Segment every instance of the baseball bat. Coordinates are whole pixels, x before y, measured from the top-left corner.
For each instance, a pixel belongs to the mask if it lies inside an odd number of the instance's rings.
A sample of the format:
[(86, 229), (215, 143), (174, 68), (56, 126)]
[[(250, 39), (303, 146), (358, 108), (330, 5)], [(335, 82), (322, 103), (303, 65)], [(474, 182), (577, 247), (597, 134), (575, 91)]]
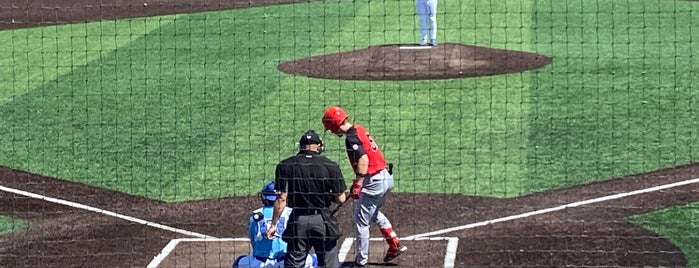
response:
[(347, 202), (351, 199), (348, 195), (349, 195), (349, 191), (347, 191), (345, 192), (346, 198), (343, 202), (339, 203), (337, 207), (332, 210), (331, 213), (333, 215)]

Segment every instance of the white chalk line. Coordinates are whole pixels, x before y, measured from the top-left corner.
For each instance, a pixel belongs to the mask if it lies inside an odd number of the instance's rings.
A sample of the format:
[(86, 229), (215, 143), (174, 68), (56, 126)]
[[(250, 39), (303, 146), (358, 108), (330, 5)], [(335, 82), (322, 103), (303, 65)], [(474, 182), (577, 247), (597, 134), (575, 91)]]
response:
[[(455, 260), (458, 244), (458, 237), (433, 237), (433, 236), (487, 225), (491, 224), (519, 219), (585, 205), (596, 203), (667, 189), (699, 182), (699, 178), (687, 180), (643, 189), (585, 200), (559, 206), (538, 210), (460, 226), (404, 237), (400, 240), (447, 240), (447, 247), (445, 256), (444, 267), (449, 268), (454, 267)], [(37, 194), (3, 186), (0, 186), (0, 190), (45, 201), (98, 213), (149, 226), (198, 238), (183, 238), (171, 240), (161, 252), (151, 262), (147, 267), (157, 267), (178, 244), (183, 241), (215, 241), (219, 242), (228, 241), (242, 241), (249, 242), (249, 238), (218, 238), (194, 232), (168, 226), (109, 211), (78, 203)], [(346, 238), (343, 242), (339, 254), (340, 260), (345, 260), (350, 249), (353, 243), (354, 238)], [(371, 241), (380, 241), (384, 238), (372, 238)]]
[(444, 266), (446, 268), (454, 268), (455, 266), (455, 262), (458, 246), (458, 237), (451, 237), (448, 239), (447, 246), (445, 255)]
[(158, 267), (163, 260), (175, 249), (180, 242), (247, 242), (251, 241), (247, 238), (181, 238), (177, 239), (172, 239), (163, 249), (158, 255), (154, 257), (152, 261), (147, 265), (147, 268), (154, 268)]
[[(249, 238), (179, 238), (177, 239), (172, 239), (152, 261), (148, 264), (147, 268), (157, 268), (177, 246), (181, 242), (250, 242)], [(454, 268), (459, 238), (457, 237), (422, 237), (420, 238), (402, 238), (401, 241), (447, 241), (443, 266), (445, 268)], [(339, 259), (341, 262), (345, 261), (355, 238), (347, 237), (344, 240), (339, 251)], [(383, 238), (370, 238), (370, 241), (383, 241)]]
[(0, 190), (24, 196), (62, 205), (85, 210), (117, 218), (151, 227), (173, 232), (189, 236), (201, 238), (216, 238), (211, 236), (173, 227), (129, 216), (106, 210), (82, 204), (70, 201), (50, 197), (16, 189), (3, 186), (0, 185)]
[[(401, 241), (422, 241), (426, 240), (431, 241), (442, 241), (446, 240), (447, 242), (443, 266), (445, 268), (454, 268), (459, 238), (457, 237), (406, 237), (401, 239)], [(339, 259), (341, 262), (346, 261), (347, 256), (353, 244), (355, 239), (352, 237), (348, 237), (344, 239), (344, 240), (339, 251)], [(385, 238), (370, 238), (370, 241), (383, 241)]]
[(351, 248), (354, 239), (347, 237), (349, 238), (345, 238), (339, 250), (339, 259), (341, 262), (345, 260)]
[(651, 192), (667, 189), (699, 182), (699, 178), (693, 178), (695, 179), (686, 180), (639, 190), (632, 191), (580, 201), (554, 207), (523, 213), (475, 223), (449, 228), (414, 235), (403, 238), (404, 239), (409, 239), (434, 236), (467, 229), (483, 226), (491, 224), (519, 219), (552, 212), (580, 206), (612, 200)]
[(423, 46), (415, 45), (413, 46), (401, 46), (400, 45), (399, 50), (417, 50), (428, 49), (432, 49), (432, 46)]

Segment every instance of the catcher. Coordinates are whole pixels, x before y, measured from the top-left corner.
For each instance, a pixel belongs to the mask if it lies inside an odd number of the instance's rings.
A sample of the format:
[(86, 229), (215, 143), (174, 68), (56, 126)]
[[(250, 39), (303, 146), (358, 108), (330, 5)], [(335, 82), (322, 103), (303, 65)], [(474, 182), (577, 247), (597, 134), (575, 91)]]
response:
[[(284, 261), (287, 247), (287, 243), (277, 236), (272, 239), (267, 239), (267, 229), (271, 227), (271, 222), (273, 214), (273, 205), (276, 199), (275, 186), (275, 182), (268, 182), (258, 194), (264, 206), (253, 211), (249, 219), (249, 237), (252, 248), (251, 254), (237, 257), (233, 263), (232, 268), (280, 268), (284, 267)], [(286, 228), (287, 222), (292, 211), (292, 208), (285, 208), (275, 228), (277, 234), (282, 234)], [(317, 266), (317, 256), (313, 253), (309, 253), (306, 259), (305, 268), (312, 268)]]

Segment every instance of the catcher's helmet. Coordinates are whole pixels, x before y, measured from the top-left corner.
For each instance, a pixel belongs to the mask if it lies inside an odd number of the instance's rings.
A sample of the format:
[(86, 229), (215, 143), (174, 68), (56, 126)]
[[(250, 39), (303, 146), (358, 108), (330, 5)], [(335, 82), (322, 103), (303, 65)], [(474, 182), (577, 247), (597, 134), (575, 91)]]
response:
[(324, 113), (322, 120), (325, 130), (329, 130), (334, 133), (338, 131), (340, 127), (348, 117), (347, 113), (341, 108), (337, 106), (329, 106)]
[(262, 201), (267, 201), (274, 202), (276, 199), (275, 185), (274, 181), (273, 181), (266, 184), (259, 194)]

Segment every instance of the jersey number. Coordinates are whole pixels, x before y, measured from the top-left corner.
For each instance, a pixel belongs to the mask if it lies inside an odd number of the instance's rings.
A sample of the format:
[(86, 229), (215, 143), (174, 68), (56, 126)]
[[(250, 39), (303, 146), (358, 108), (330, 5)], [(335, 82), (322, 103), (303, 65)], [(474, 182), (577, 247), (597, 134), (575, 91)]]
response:
[(377, 145), (369, 133), (366, 133), (367, 138), (370, 144), (370, 146), (372, 150), (372, 151), (376, 152), (378, 150), (378, 146)]

